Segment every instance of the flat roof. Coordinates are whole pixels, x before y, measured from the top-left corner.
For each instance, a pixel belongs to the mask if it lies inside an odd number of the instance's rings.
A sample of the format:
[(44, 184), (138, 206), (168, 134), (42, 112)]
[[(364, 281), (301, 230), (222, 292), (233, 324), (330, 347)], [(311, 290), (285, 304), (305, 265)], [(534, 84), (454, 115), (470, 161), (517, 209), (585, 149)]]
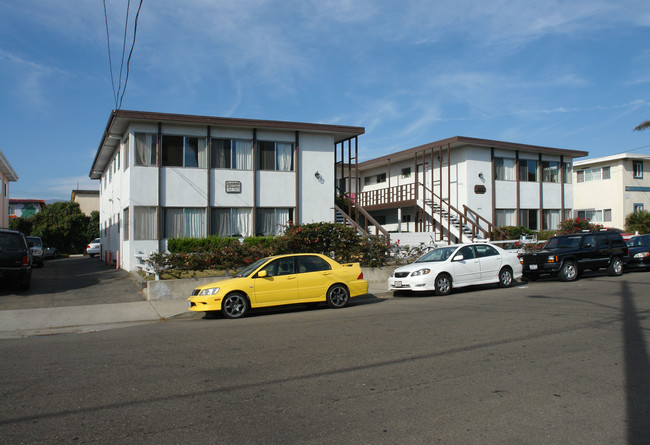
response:
[(152, 112), (125, 110), (113, 110), (110, 116), (101, 140), (89, 175), (91, 179), (99, 179), (106, 166), (119, 144), (129, 124), (136, 122), (153, 122), (165, 124), (181, 124), (191, 126), (212, 126), (232, 127), (252, 129), (269, 129), (312, 132), (333, 134), (335, 142), (341, 142), (365, 133), (365, 127), (358, 127), (312, 123), (308, 123), (219, 117)]
[(517, 143), (460, 136), (453, 137), (429, 143), (404, 150), (380, 157), (359, 163), (359, 167), (369, 167), (375, 164), (381, 164), (389, 160), (404, 159), (410, 157), (415, 153), (438, 148), (442, 146), (444, 151), (449, 145), (452, 149), (459, 147), (469, 145), (490, 148), (497, 148), (558, 155), (564, 155), (573, 158), (588, 156), (588, 151), (563, 149), (541, 146), (530, 145)]
[(639, 154), (625, 153), (620, 153), (618, 154), (610, 155), (606, 156), (582, 160), (574, 162), (574, 166), (585, 166), (597, 164), (602, 163), (609, 163), (615, 161), (628, 159), (633, 160), (650, 160), (650, 155)]

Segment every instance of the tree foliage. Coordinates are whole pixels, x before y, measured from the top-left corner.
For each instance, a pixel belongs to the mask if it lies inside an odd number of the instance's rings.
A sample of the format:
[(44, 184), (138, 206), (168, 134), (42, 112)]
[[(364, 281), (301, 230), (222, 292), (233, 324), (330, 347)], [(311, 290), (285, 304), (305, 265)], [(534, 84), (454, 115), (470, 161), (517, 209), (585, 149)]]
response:
[(82, 213), (78, 203), (62, 201), (47, 205), (44, 210), (28, 218), (13, 218), (10, 222), (10, 228), (20, 231), (26, 235), (37, 236), (41, 237), (45, 243), (58, 248), (60, 252), (69, 254), (78, 253), (83, 253), (88, 242), (99, 236), (99, 212), (95, 211), (89, 216)]
[(650, 128), (650, 120), (647, 120), (643, 122), (633, 129), (636, 131), (642, 131), (646, 129)]
[(641, 210), (627, 215), (625, 222), (625, 231), (632, 233), (638, 232), (640, 234), (645, 234), (650, 233), (650, 211)]

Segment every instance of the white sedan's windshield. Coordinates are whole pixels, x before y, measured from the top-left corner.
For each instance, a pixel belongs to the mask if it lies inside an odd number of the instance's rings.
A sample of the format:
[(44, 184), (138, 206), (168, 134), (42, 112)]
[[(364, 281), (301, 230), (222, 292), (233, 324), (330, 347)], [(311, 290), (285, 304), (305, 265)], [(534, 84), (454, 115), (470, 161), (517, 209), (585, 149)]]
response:
[(429, 252), (417, 260), (416, 263), (425, 262), (439, 262), (446, 261), (453, 253), (458, 247), (445, 247), (441, 248), (435, 249)]

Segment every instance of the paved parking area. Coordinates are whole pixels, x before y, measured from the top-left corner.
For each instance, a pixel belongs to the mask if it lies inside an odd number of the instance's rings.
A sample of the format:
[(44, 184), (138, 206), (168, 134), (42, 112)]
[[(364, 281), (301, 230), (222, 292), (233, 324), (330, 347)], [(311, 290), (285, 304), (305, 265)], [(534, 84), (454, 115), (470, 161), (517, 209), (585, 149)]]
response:
[(47, 260), (43, 268), (33, 268), (31, 290), (23, 292), (14, 290), (8, 283), (0, 282), (0, 310), (9, 310), (121, 303), (144, 301), (144, 296), (137, 282), (128, 272), (109, 267), (97, 258), (91, 258), (86, 257), (63, 258)]

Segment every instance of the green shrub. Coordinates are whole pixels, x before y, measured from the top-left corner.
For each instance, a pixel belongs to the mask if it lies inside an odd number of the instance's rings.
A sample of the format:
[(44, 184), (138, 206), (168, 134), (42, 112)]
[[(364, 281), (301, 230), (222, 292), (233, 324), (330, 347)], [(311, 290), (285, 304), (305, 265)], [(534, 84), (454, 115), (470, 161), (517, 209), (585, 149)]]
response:
[(520, 239), (521, 235), (530, 235), (536, 233), (524, 226), (502, 226), (498, 228), (505, 233), (505, 240), (516, 240)]
[(625, 225), (625, 231), (632, 233), (638, 232), (640, 234), (645, 234), (650, 233), (650, 212), (642, 210), (630, 214), (626, 216)]

